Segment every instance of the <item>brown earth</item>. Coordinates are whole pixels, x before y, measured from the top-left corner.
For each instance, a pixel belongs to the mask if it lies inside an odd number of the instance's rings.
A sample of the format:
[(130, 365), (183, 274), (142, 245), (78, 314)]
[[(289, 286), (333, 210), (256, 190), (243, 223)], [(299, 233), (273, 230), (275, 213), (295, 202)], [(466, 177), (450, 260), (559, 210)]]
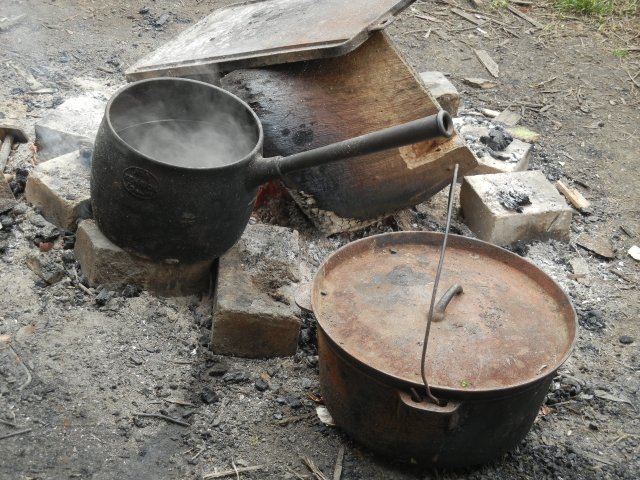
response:
[[(528, 436), (514, 451), (488, 465), (459, 472), (431, 472), (382, 460), (318, 420), (307, 392), (319, 392), (313, 317), (304, 315), (299, 353), (293, 358), (258, 361), (211, 356), (205, 345), (210, 321), (207, 296), (163, 300), (131, 289), (124, 292), (87, 292), (78, 286), (74, 256), (62, 250), (60, 239), (48, 254), (65, 273), (62, 281), (48, 287), (25, 266), (25, 259), (37, 250), (33, 241), (43, 230), (31, 207), (22, 204), (3, 216), (0, 237), (0, 479), (117, 478), (197, 478), (212, 470), (265, 464), (263, 471), (240, 474), (243, 479), (313, 478), (300, 459), (307, 454), (329, 478), (339, 449), (345, 447), (342, 479), (485, 478), (526, 479), (636, 479), (640, 470), (639, 375), (639, 264), (626, 253), (631, 246), (640, 244), (640, 205), (638, 189), (640, 109), (640, 23), (637, 18), (600, 23), (578, 16), (561, 16), (544, 4), (527, 12), (545, 26), (538, 30), (508, 11), (488, 9), (481, 31), (449, 10), (456, 2), (415, 3), (387, 30), (417, 71), (436, 70), (447, 72), (460, 91), (464, 110), (515, 108), (523, 114), (521, 124), (543, 134), (534, 149), (532, 168), (540, 169), (552, 180), (563, 178), (580, 190), (592, 204), (588, 212), (574, 215), (571, 243), (547, 242), (527, 245), (518, 250), (557, 280), (572, 298), (581, 323), (575, 351), (554, 381), (541, 414)], [(187, 0), (172, 2), (142, 2), (70, 0), (4, 0), (1, 16), (27, 15), (20, 24), (0, 35), (0, 101), (23, 115), (29, 127), (61, 101), (83, 91), (76, 78), (91, 79), (115, 87), (123, 83), (126, 67), (217, 7), (231, 2)], [(296, 215), (286, 221), (299, 227), (308, 244), (303, 258), (313, 265), (351, 238), (396, 228), (392, 222), (382, 223), (357, 234), (320, 240), (290, 203), (285, 206)], [(485, 49), (500, 66), (497, 89), (477, 90), (463, 84), (464, 77), (490, 77), (472, 50)], [(417, 228), (442, 230), (443, 206), (441, 195), (414, 211)], [(616, 258), (606, 260), (577, 245), (595, 236), (611, 243)], [(37, 162), (29, 146), (20, 146), (12, 157), (6, 172)], [(570, 261), (584, 257), (591, 273), (586, 277), (573, 280)], [(141, 412), (162, 412), (191, 425), (186, 427), (136, 415)], [(35, 95), (21, 70), (30, 72), (51, 94)], [(255, 387), (259, 377), (271, 384), (264, 392)], [(632, 47), (626, 56), (618, 59), (613, 50)]]

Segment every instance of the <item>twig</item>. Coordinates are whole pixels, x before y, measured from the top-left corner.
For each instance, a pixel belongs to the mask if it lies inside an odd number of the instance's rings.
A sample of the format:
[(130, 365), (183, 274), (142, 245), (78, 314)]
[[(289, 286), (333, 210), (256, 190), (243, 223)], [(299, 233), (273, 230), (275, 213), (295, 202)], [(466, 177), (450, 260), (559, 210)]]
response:
[(30, 428), (28, 429), (27, 429), (15, 432), (1, 436), (0, 435), (0, 440), (3, 440), (9, 438), (27, 433), (32, 431), (32, 429)]
[(192, 462), (196, 460), (206, 449), (206, 447), (202, 447), (190, 460)]
[(105, 67), (100, 66), (96, 67), (97, 70), (110, 74), (114, 74), (117, 73), (113, 70), (107, 68)]
[(218, 411), (218, 414), (214, 420), (213, 420), (211, 425), (215, 427), (219, 426), (222, 420), (224, 412), (224, 410), (228, 401), (227, 398), (224, 398), (221, 403), (220, 407)]
[(299, 474), (294, 470), (290, 467), (287, 467), (287, 470), (297, 478), (300, 480), (306, 480), (307, 477)]
[(338, 452), (335, 467), (334, 466), (333, 480), (341, 480), (342, 473), (343, 467), (343, 463), (344, 455), (345, 451), (344, 446), (341, 446)]
[(16, 424), (15, 423), (0, 419), (0, 423), (1, 423), (5, 425), (15, 428), (19, 428), (20, 426)]
[(168, 422), (176, 424), (181, 426), (190, 427), (191, 424), (182, 421), (178, 419), (160, 414), (146, 413), (135, 412), (131, 415), (141, 417), (162, 419)]
[(232, 459), (232, 466), (236, 475), (237, 480), (240, 480), (240, 475), (234, 461)]
[(259, 465), (247, 467), (241, 467), (239, 468), (234, 465), (234, 469), (218, 472), (214, 472), (203, 475), (202, 480), (206, 480), (213, 479), (222, 478), (233, 475), (237, 476), (241, 473), (250, 472), (259, 470), (264, 469), (267, 465), (263, 464)]
[(194, 407), (195, 405), (189, 402), (181, 400), (163, 399), (164, 402), (176, 404), (182, 406)]
[(93, 295), (93, 293), (85, 286), (81, 283), (78, 282), (76, 285), (77, 285), (77, 287), (81, 289), (81, 290), (89, 295)]
[(625, 71), (629, 77), (631, 81), (636, 87), (640, 89), (640, 84), (637, 83), (634, 76), (633, 78), (629, 71), (625, 69)]
[(317, 480), (328, 480), (326, 477), (318, 468), (314, 463), (311, 458), (307, 456), (303, 456), (302, 459), (305, 464), (314, 475), (315, 476)]
[(278, 421), (278, 425), (285, 426), (290, 423), (299, 421), (314, 417), (316, 414), (315, 412), (311, 412), (306, 414), (296, 416), (286, 417)]
[(20, 391), (27, 387), (31, 382), (32, 378), (31, 374), (29, 370), (20, 357), (10, 344), (9, 348), (13, 353), (18, 361), (22, 366), (27, 375), (27, 378), (23, 384), (18, 387), (19, 392)]

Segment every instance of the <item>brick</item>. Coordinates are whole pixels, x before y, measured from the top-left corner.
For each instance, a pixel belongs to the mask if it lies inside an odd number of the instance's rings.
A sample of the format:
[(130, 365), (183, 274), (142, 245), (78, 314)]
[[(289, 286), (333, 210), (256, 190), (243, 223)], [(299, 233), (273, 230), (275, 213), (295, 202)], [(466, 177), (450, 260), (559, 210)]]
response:
[[(461, 188), (460, 201), (465, 223), (481, 239), (499, 245), (506, 245), (521, 241), (556, 239), (565, 241), (569, 241), (572, 210), (554, 187), (540, 171), (527, 171), (526, 172), (506, 173), (465, 177)], [(501, 195), (510, 191), (515, 191), (528, 195), (531, 204), (521, 206), (522, 213), (507, 208), (500, 203)]]
[(135, 285), (162, 296), (174, 296), (189, 295), (208, 291), (210, 284), (210, 276), (212, 261), (205, 261), (192, 264), (169, 264), (152, 262), (128, 253), (109, 240), (98, 228), (93, 220), (83, 220), (79, 225), (77, 232), (74, 252), (83, 272), (91, 286), (103, 285), (112, 289), (122, 288), (126, 285)]
[(294, 355), (296, 351), (300, 324), (298, 317), (299, 309), (295, 303), (296, 284), (300, 278), (298, 233), (292, 229), (262, 224), (248, 226), (239, 242), (228, 252), (220, 258), (210, 346), (214, 353), (254, 358), (263, 358)]
[(442, 72), (423, 72), (419, 74), (421, 79), (433, 97), (437, 100), (441, 107), (449, 113), (453, 117), (457, 116), (460, 101), (460, 97), (456, 88), (447, 78)]
[(28, 178), (25, 191), (25, 199), (34, 206), (40, 209), (44, 218), (58, 227), (70, 231), (76, 231), (78, 220), (90, 216), (90, 158), (76, 151), (40, 164), (33, 169)]
[(71, 98), (57, 107), (48, 115), (35, 124), (36, 141), (40, 161), (48, 160), (77, 150), (84, 144), (93, 144), (99, 126), (104, 114), (107, 99), (103, 94), (94, 93)]

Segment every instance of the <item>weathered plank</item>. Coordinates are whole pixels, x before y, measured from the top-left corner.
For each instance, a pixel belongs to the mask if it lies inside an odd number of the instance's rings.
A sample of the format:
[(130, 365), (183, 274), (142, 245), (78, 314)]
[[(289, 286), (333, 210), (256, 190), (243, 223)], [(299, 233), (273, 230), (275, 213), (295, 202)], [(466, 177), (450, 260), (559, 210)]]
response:
[(270, 65), (342, 55), (355, 49), (368, 39), (371, 32), (384, 27), (392, 21), (394, 16), (411, 4), (413, 0), (379, 0), (375, 2), (364, 0), (354, 0), (347, 2), (340, 0), (272, 0), (268, 1), (246, 1), (220, 8), (157, 49), (141, 59), (126, 72), (128, 81), (161, 76), (176, 76), (185, 77), (231, 71), (235, 69)]
[[(359, 49), (343, 57), (258, 69), (235, 71), (222, 79), (223, 86), (246, 100), (255, 110), (262, 122), (265, 134), (264, 155), (289, 155), (437, 113), (438, 107), (415, 72), (403, 59), (387, 35), (379, 31)], [(364, 220), (420, 203), (446, 186), (450, 181), (453, 164), (459, 162), (461, 175), (476, 166), (476, 160), (461, 138), (456, 135), (445, 141), (432, 141), (313, 168), (288, 176), (285, 183), (296, 192), (299, 205), (313, 219), (324, 212), (330, 216)], [(343, 222), (341, 229), (357, 228), (358, 222)]]
[(563, 182), (559, 180), (556, 183), (556, 187), (574, 207), (580, 210), (588, 208), (590, 206), (590, 202), (584, 198), (584, 197), (579, 191), (575, 189), (570, 187)]
[(479, 60), (483, 65), (488, 70), (491, 75), (497, 78), (499, 75), (499, 68), (498, 64), (494, 61), (486, 51), (482, 50), (474, 50), (475, 53)]
[(509, 5), (507, 8), (515, 15), (530, 23), (532, 25), (537, 28), (542, 29), (544, 28), (544, 25), (527, 15), (517, 8), (512, 6), (513, 5)]

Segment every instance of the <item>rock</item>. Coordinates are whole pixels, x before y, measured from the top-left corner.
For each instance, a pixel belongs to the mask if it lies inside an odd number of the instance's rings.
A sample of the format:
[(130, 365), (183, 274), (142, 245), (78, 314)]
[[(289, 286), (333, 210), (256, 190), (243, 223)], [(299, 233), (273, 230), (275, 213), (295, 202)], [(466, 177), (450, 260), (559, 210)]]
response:
[[(461, 189), (460, 200), (465, 222), (480, 239), (499, 245), (506, 245), (521, 241), (554, 239), (569, 241), (572, 210), (553, 186), (540, 171), (521, 172), (465, 177)], [(531, 204), (519, 205), (518, 212), (504, 207), (504, 193), (516, 190), (527, 196)]]
[(103, 306), (107, 304), (109, 300), (113, 297), (113, 292), (110, 291), (105, 288), (104, 288), (99, 291), (95, 298), (95, 303), (99, 306)]
[(255, 381), (255, 388), (259, 391), (263, 392), (269, 389), (269, 384), (262, 379), (260, 378)]
[(100, 123), (103, 117), (106, 103), (108, 99), (103, 93), (93, 92), (69, 99), (57, 107), (48, 115), (35, 124), (36, 141), (40, 161), (47, 160), (75, 151), (84, 144), (93, 143)]
[(210, 404), (215, 403), (219, 401), (219, 397), (216, 392), (212, 390), (209, 388), (204, 388), (200, 395), (201, 400), (206, 404)]
[(121, 249), (102, 234), (93, 220), (83, 220), (77, 230), (74, 251), (83, 273), (86, 277), (90, 286), (95, 286), (101, 284), (114, 290), (118, 290), (130, 285), (146, 289), (161, 296), (178, 296), (204, 292), (209, 289), (210, 279), (211, 261), (204, 261), (193, 264), (174, 264), (156, 263), (128, 253)]
[(628, 251), (628, 253), (634, 260), (639, 261), (640, 261), (640, 247), (633, 245)]
[(460, 101), (460, 97), (458, 92), (454, 85), (450, 82), (444, 74), (440, 72), (429, 71), (420, 73), (420, 77), (423, 82), (433, 97), (437, 100), (441, 107), (449, 113), (453, 117), (457, 116)]
[(576, 244), (601, 257), (610, 260), (616, 257), (612, 247), (610, 239), (603, 236), (591, 236), (583, 232), (576, 240)]
[(299, 310), (294, 301), (296, 285), (300, 278), (298, 233), (292, 229), (262, 224), (248, 226), (239, 242), (219, 260), (218, 282), (213, 317), (211, 347), (214, 353), (254, 358), (295, 355), (300, 324), (298, 317)]
[(463, 81), (466, 84), (471, 86), (475, 88), (485, 89), (489, 89), (497, 87), (497, 82), (489, 80), (482, 78), (464, 78)]
[(90, 217), (90, 178), (91, 170), (90, 159), (76, 151), (40, 164), (34, 168), (28, 178), (25, 191), (25, 199), (35, 207), (39, 208), (46, 219), (57, 226), (69, 231), (75, 231), (79, 220)]
[(2, 178), (0, 178), (0, 213), (3, 213), (13, 208), (17, 203), (11, 188), (7, 182)]
[(31, 270), (49, 285), (56, 283), (64, 278), (65, 274), (65, 270), (59, 265), (52, 256), (48, 254), (39, 253), (31, 255), (26, 259), (26, 263), (30, 270)]
[(619, 337), (619, 342), (626, 345), (634, 342), (634, 338), (628, 335), (623, 335)]

